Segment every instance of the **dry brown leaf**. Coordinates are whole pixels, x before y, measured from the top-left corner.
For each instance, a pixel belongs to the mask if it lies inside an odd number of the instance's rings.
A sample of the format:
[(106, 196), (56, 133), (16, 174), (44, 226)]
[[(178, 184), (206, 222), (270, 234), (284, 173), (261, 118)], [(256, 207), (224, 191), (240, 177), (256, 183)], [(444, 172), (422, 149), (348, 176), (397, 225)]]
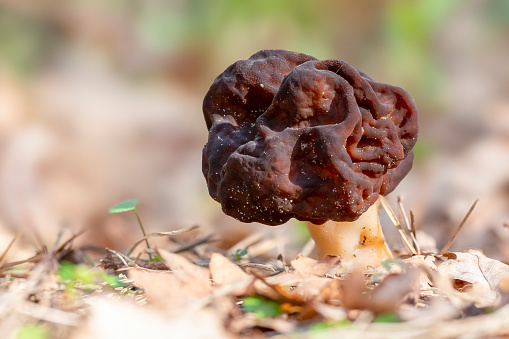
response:
[(291, 261), (291, 264), (297, 274), (304, 278), (312, 276), (318, 276), (322, 277), (327, 274), (333, 276), (343, 271), (340, 264), (342, 262), (338, 256), (328, 256), (324, 259), (319, 261), (311, 258), (300, 255), (298, 255), (295, 259)]
[[(497, 260), (486, 257), (483, 252), (477, 249), (470, 249), (462, 253), (460, 252), (453, 252), (454, 256), (450, 256), (452, 259), (447, 260), (438, 266), (438, 272), (456, 282), (455, 287), (462, 292), (458, 296), (467, 301), (473, 302), (479, 307), (495, 306), (498, 302), (499, 298), (497, 291), (500, 284), (507, 279), (509, 279), (509, 266)], [(467, 285), (461, 282), (465, 282), (472, 285)]]
[(129, 277), (138, 285), (144, 289), (144, 294), (148, 302), (155, 306), (167, 309), (179, 309), (187, 304), (191, 298), (189, 294), (186, 293), (181, 284), (172, 272), (156, 271), (148, 271), (141, 269), (131, 269), (129, 272)]
[(489, 290), (496, 291), (502, 281), (509, 278), (509, 266), (497, 260), (486, 257), (483, 252), (477, 249), (470, 249), (462, 253), (456, 252), (455, 251), (456, 259), (450, 259), (441, 264), (438, 268), (439, 272), (453, 279), (456, 279), (468, 282), (472, 284), (478, 284)]
[(404, 263), (416, 268), (420, 269), (420, 288), (421, 292), (426, 291), (430, 291), (434, 285), (430, 276), (439, 271), (435, 263), (436, 257), (432, 255), (416, 255), (404, 260)]
[(388, 276), (378, 285), (370, 296), (370, 300), (372, 304), (372, 310), (376, 313), (378, 313), (396, 310), (403, 302), (409, 298), (417, 301), (419, 297), (419, 286), (421, 273), (419, 269), (415, 268), (407, 268), (402, 274), (392, 274)]
[(177, 315), (173, 313), (169, 315), (149, 307), (118, 300), (113, 301), (102, 298), (94, 298), (90, 303), (90, 314), (86, 323), (75, 332), (74, 339), (97, 338), (95, 339), (128, 338), (203, 338), (214, 339), (233, 338), (224, 330), (220, 316), (208, 308), (195, 313), (191, 316), (187, 314)]
[(181, 284), (184, 289), (194, 297), (200, 298), (205, 296), (213, 290), (210, 282), (209, 270), (194, 264), (180, 255), (169, 252), (169, 251), (158, 249), (157, 251), (164, 261)]
[(331, 278), (311, 277), (301, 281), (292, 291), (295, 296), (298, 296), (299, 299), (308, 302), (318, 297), (322, 290), (331, 283)]
[(417, 298), (419, 291), (419, 281), (420, 271), (416, 268), (407, 268), (402, 274), (390, 274), (370, 293), (364, 293), (365, 287), (364, 277), (361, 273), (355, 272), (348, 276), (342, 284), (342, 301), (347, 308), (369, 310), (375, 313), (381, 313), (394, 311), (410, 297)]
[[(247, 280), (254, 280), (254, 277), (250, 276), (246, 273), (239, 267), (230, 261), (229, 259), (218, 253), (213, 253), (210, 262), (209, 267), (210, 271), (210, 275), (214, 283), (218, 286), (234, 283), (238, 281)], [(239, 288), (232, 292), (232, 294), (237, 296), (246, 294), (247, 290), (247, 285), (246, 288)]]

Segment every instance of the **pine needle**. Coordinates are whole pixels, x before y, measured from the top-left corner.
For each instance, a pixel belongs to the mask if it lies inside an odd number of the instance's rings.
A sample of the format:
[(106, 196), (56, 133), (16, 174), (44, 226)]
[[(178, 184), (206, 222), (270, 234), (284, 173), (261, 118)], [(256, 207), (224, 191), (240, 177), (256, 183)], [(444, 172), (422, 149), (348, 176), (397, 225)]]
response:
[(466, 222), (472, 212), (476, 206), (479, 200), (478, 198), (472, 205), (467, 213), (461, 223), (456, 230), (456, 231), (449, 240), (439, 253), (441, 255), (447, 251), (450, 247), (456, 238)]
[(6, 256), (9, 251), (15, 242), (21, 237), (22, 233), (22, 231), (21, 231), (16, 234), (16, 235), (10, 242), (3, 252), (0, 257), (0, 266), (1, 268), (3, 264)]
[(398, 210), (400, 217), (404, 222), (409, 234), (412, 241), (412, 244), (418, 255), (419, 254), (421, 253), (420, 248), (417, 242), (415, 235), (415, 226), (412, 221), (412, 224), (409, 219), (403, 204), (403, 198), (399, 195), (397, 199), (398, 206)]
[(416, 250), (412, 245), (407, 235), (403, 229), (400, 223), (392, 209), (385, 198), (384, 196), (383, 198), (380, 194), (379, 199), (386, 212), (391, 220), (398, 231), (403, 242), (411, 252), (413, 254), (417, 254)]

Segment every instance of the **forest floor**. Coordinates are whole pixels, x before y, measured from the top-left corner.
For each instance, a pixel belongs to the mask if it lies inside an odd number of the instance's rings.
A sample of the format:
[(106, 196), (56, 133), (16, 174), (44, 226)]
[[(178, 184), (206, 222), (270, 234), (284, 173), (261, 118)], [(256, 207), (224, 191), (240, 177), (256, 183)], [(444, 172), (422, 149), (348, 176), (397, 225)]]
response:
[[(394, 219), (409, 250), (383, 262), (377, 269), (345, 274), (339, 257), (328, 257), (322, 262), (303, 255), (290, 259), (282, 257), (251, 256), (250, 248), (267, 240), (255, 234), (234, 245), (235, 251), (226, 251), (215, 248), (213, 234), (197, 238), (170, 251), (162, 248), (145, 248), (151, 237), (168, 237), (194, 231), (197, 226), (175, 231), (149, 234), (138, 241), (125, 253), (106, 248), (94, 249), (102, 254), (95, 261), (87, 254), (92, 248), (75, 248), (72, 241), (81, 234), (68, 235), (63, 232), (52, 248), (42, 245), (36, 256), (15, 262), (5, 262), (6, 255), (14, 246), (6, 248), (0, 258), (0, 332), (3, 338), (271, 338), (483, 338), (509, 335), (509, 266), (499, 261), (486, 257), (480, 249), (469, 249), (463, 252), (447, 252), (447, 247), (436, 253), (421, 253), (418, 244), (412, 240), (415, 230), (403, 227)], [(135, 202), (127, 202), (111, 212), (135, 211)], [(17, 236), (10, 245), (15, 245)]]

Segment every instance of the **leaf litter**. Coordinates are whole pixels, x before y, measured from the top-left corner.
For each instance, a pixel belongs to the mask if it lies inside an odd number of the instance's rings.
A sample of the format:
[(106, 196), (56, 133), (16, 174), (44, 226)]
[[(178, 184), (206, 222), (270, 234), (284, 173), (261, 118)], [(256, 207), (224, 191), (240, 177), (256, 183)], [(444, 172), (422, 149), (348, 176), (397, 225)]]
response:
[[(330, 256), (318, 261), (302, 254), (287, 263), (283, 257), (273, 258), (257, 251), (250, 252), (253, 245), (263, 243), (266, 249), (271, 242), (257, 234), (226, 251), (214, 248), (212, 236), (198, 237), (172, 251), (163, 248), (141, 249), (139, 253), (134, 253), (140, 244), (151, 237), (167, 237), (196, 230), (195, 226), (174, 231), (152, 233), (142, 237), (126, 252), (105, 248), (103, 259), (95, 262), (82, 253), (84, 249), (73, 247), (73, 241), (79, 234), (72, 235), (60, 245), (55, 243), (50, 251), (43, 245), (36, 255), (23, 261), (6, 263), (6, 255), (15, 245), (18, 235), (1, 255), (0, 278), (0, 332), (4, 338), (17, 338), (36, 333), (33, 337), (70, 338), (180, 338), (318, 338), (322, 337), (405, 338), (423, 338), (496, 337), (509, 335), (509, 266), (497, 260), (489, 258), (479, 249), (469, 249), (463, 252), (421, 253), (415, 234), (415, 226), (398, 200), (400, 219), (405, 220), (403, 228), (394, 213), (389, 211), (409, 251), (375, 269), (345, 274), (339, 257)], [(120, 206), (128, 212), (135, 206)]]

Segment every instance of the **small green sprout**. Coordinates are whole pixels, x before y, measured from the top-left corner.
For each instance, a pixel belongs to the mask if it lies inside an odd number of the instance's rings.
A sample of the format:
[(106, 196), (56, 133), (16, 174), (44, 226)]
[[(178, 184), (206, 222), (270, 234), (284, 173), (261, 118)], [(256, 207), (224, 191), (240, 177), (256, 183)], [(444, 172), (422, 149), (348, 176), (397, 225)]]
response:
[[(112, 214), (121, 213), (129, 211), (133, 211), (134, 212), (142, 232), (144, 238), (145, 236), (146, 238), (146, 233), (138, 213), (136, 209), (136, 205), (140, 202), (137, 200), (128, 200), (120, 203), (110, 208), (109, 213)], [(145, 242), (148, 249), (150, 249), (151, 248), (149, 244), (148, 239), (145, 239)], [(149, 252), (149, 256), (152, 261), (152, 256)]]
[(67, 292), (72, 295), (76, 295), (78, 288), (78, 286), (88, 292), (94, 291), (95, 286), (102, 282), (106, 282), (111, 288), (125, 287), (129, 285), (124, 283), (116, 276), (109, 275), (104, 272), (95, 270), (85, 265), (76, 265), (69, 262), (62, 262), (57, 273), (61, 283), (65, 285)]
[(152, 262), (163, 262), (164, 260), (158, 255), (157, 255), (150, 260)]
[(234, 258), (235, 258), (237, 262), (240, 262), (241, 258), (245, 256), (248, 252), (247, 249), (241, 250), (242, 249), (237, 249), (235, 254), (229, 255)]

